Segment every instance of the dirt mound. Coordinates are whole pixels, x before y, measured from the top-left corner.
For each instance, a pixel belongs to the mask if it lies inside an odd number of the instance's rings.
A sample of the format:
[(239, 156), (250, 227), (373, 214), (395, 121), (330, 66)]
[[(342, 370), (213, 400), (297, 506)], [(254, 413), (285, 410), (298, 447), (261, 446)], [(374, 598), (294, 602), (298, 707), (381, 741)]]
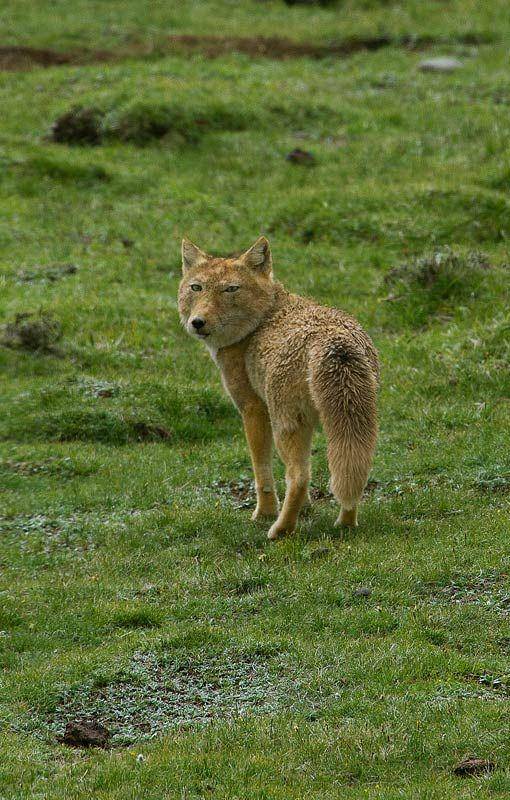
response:
[(83, 748), (94, 747), (106, 748), (111, 734), (106, 728), (95, 720), (78, 720), (67, 723), (63, 736), (58, 738), (58, 741), (71, 747)]
[(19, 313), (12, 322), (7, 323), (4, 327), (1, 343), (8, 347), (22, 349), (34, 352), (55, 352), (55, 346), (62, 336), (62, 329), (59, 321), (50, 313), (38, 312), (40, 313)]

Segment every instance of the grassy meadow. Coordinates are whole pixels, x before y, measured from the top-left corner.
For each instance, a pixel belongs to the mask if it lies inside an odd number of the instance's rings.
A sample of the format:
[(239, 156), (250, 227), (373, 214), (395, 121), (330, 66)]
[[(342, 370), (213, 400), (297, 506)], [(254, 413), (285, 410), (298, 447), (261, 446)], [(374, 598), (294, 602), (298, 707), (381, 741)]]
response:
[[(6, 0), (0, 10), (1, 45), (92, 53), (103, 48), (109, 57), (45, 68), (25, 63), (0, 71), (0, 378), (0, 799), (142, 800), (371, 800), (509, 797), (510, 790), (510, 333), (508, 240), (510, 235), (510, 84), (508, 74), (509, 17), (503, 0), (393, 3), (381, 0), (288, 6), (281, 0), (183, 2)], [(312, 506), (294, 536), (269, 544), (264, 524), (249, 521), (253, 499), (249, 457), (239, 417), (221, 389), (219, 376), (205, 349), (182, 332), (176, 309), (182, 235), (217, 255), (248, 247), (262, 232), (271, 240), (276, 275), (289, 289), (356, 314), (379, 348), (382, 365), (379, 446), (356, 531), (334, 530), (323, 435), (314, 442)], [(169, 52), (169, 35), (280, 36), (317, 45), (386, 35), (389, 45), (344, 56), (277, 58)], [(75, 749), (58, 742), (68, 721), (85, 717), (99, 719), (113, 735), (108, 749)], [(71, 143), (51, 139), (54, 122), (80, 105), (96, 139)], [(495, 769), (468, 778), (454, 775), (455, 765), (468, 756), (489, 759)], [(422, 72), (422, 59), (448, 55), (462, 62), (453, 73)], [(312, 165), (290, 163), (285, 156), (296, 147), (314, 153)], [(275, 458), (279, 492), (283, 492), (283, 467)]]

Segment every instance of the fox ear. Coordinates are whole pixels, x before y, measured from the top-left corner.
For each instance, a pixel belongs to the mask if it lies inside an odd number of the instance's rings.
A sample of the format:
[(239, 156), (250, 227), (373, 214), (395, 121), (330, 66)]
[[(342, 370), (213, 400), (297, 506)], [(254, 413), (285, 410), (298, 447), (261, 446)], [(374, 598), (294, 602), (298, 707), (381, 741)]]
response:
[(207, 255), (197, 247), (190, 241), (184, 238), (182, 241), (182, 265), (183, 273), (192, 268), (207, 260)]
[(270, 275), (272, 271), (272, 259), (270, 247), (268, 240), (263, 235), (252, 245), (253, 246), (242, 255), (240, 260), (246, 265), (257, 271)]

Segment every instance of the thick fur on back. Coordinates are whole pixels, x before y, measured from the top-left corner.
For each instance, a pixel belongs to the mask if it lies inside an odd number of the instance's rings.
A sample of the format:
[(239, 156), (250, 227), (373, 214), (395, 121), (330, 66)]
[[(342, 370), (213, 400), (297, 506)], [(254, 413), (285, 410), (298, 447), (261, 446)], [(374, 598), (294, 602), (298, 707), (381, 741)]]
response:
[[(243, 416), (258, 482), (262, 484), (263, 460), (267, 461), (253, 435), (250, 420), (257, 419), (262, 427), (264, 415), (268, 417), (276, 444), (287, 466), (288, 485), (293, 484), (295, 497), (301, 496), (297, 490), (309, 480), (308, 456), (312, 430), (320, 422), (326, 432), (332, 491), (345, 510), (355, 509), (361, 497), (371, 465), (377, 436), (376, 400), (379, 370), (377, 353), (369, 337), (354, 318), (339, 310), (318, 305), (311, 300), (290, 293), (273, 278), (268, 242), (262, 238), (245, 254), (235, 259), (212, 259), (197, 249), (198, 255), (186, 265), (179, 293), (179, 308), (183, 324), (205, 342), (221, 369), (224, 385)], [(289, 530), (292, 514), (284, 521), (285, 503), (280, 516), (280, 530)], [(205, 323), (198, 333), (192, 329), (197, 317)]]

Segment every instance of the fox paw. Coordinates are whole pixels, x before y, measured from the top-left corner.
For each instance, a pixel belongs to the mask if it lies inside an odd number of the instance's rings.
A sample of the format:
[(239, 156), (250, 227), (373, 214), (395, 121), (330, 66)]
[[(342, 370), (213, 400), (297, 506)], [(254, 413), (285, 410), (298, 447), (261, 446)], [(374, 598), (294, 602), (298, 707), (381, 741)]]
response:
[(252, 514), (251, 519), (255, 521), (261, 519), (271, 517), (275, 517), (278, 515), (279, 507), (277, 496), (269, 498), (265, 497), (263, 503), (258, 502), (255, 509)]
[(335, 527), (348, 527), (352, 528), (358, 526), (356, 509), (343, 509), (340, 514), (335, 523)]
[(276, 521), (271, 527), (268, 532), (267, 537), (270, 540), (274, 540), (288, 534), (292, 533), (295, 527), (289, 527), (283, 526)]
[(252, 512), (251, 519), (254, 521), (273, 517), (277, 516), (278, 512), (278, 508), (270, 509), (259, 509), (258, 507)]

